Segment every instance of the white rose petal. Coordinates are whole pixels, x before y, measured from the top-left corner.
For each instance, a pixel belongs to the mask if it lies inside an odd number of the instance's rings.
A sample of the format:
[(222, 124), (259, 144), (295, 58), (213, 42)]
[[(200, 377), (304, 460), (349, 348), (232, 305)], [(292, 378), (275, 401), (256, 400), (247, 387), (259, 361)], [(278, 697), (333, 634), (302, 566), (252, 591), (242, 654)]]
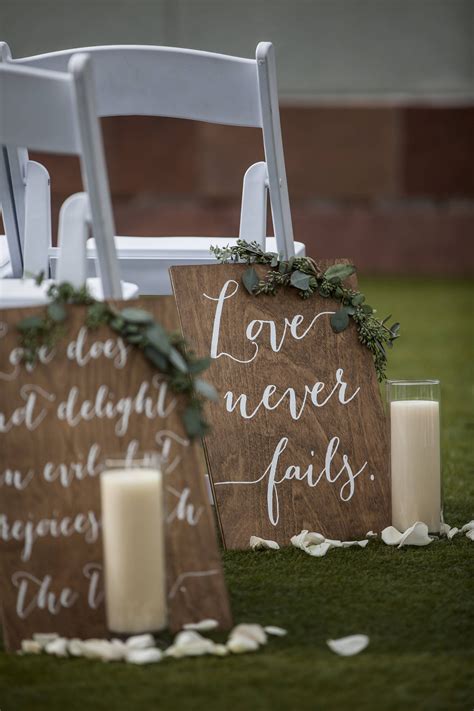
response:
[(37, 642), (41, 645), (42, 649), (44, 649), (48, 643), (60, 637), (57, 633), (34, 633), (33, 636), (33, 640)]
[(197, 632), (192, 630), (188, 630), (179, 633), (175, 638), (173, 646), (175, 648), (168, 655), (177, 657), (188, 656), (199, 656), (210, 653), (214, 645), (213, 641), (202, 636)]
[(250, 548), (255, 551), (268, 549), (275, 550), (279, 550), (280, 548), (279, 544), (273, 540), (269, 540), (261, 538), (257, 536), (251, 536), (249, 544)]
[(133, 648), (128, 651), (124, 660), (128, 663), (139, 665), (143, 665), (160, 662), (162, 660), (163, 654), (160, 649), (147, 647), (149, 648)]
[(209, 652), (211, 655), (218, 656), (227, 656), (229, 651), (226, 645), (222, 644), (214, 644), (210, 650)]
[(215, 630), (218, 626), (218, 621), (214, 619), (204, 619), (200, 621), (195, 623), (188, 623), (182, 626), (184, 630), (205, 631)]
[(371, 539), (369, 538), (374, 538), (378, 536), (379, 535), (371, 530), (366, 533), (366, 538)]
[(341, 656), (352, 656), (357, 654), (364, 650), (369, 645), (369, 636), (358, 634), (345, 637), (335, 640), (327, 640), (327, 644), (333, 652)]
[(127, 639), (125, 644), (128, 649), (144, 649), (151, 648), (155, 647), (155, 642), (154, 638), (152, 634), (144, 634), (132, 636)]
[(238, 634), (232, 635), (227, 643), (227, 647), (232, 653), (236, 654), (249, 652), (258, 650), (259, 646), (258, 642), (245, 635)]
[(21, 645), (21, 651), (26, 654), (40, 654), (43, 648), (41, 644), (37, 641), (33, 639), (25, 639), (27, 640), (22, 640)]
[(58, 637), (47, 643), (44, 649), (46, 653), (59, 657), (67, 657), (68, 655), (67, 646), (68, 648), (68, 640), (64, 638)]
[(450, 541), (458, 532), (459, 534), (459, 528), (455, 527), (454, 527), (450, 529), (451, 530), (447, 533), (447, 537)]
[(334, 547), (328, 542), (324, 542), (314, 545), (309, 546), (305, 549), (305, 552), (314, 557), (321, 557), (325, 556), (328, 551)]
[(242, 623), (233, 628), (230, 634), (230, 638), (237, 635), (242, 636), (240, 635), (246, 636), (250, 639), (257, 642), (257, 644), (266, 644), (267, 640), (267, 636), (265, 631), (263, 627), (258, 624)]
[(474, 529), (469, 529), (466, 533), (466, 537), (473, 541), (474, 541)]
[(428, 526), (422, 522), (417, 522), (404, 532), (400, 540), (398, 547), (399, 548), (405, 545), (422, 546), (430, 544), (433, 540), (428, 534)]
[(366, 547), (369, 541), (368, 539), (362, 539), (364, 540), (356, 541), (343, 541), (342, 543), (342, 547), (345, 548), (357, 546), (364, 548)]
[(472, 530), (474, 529), (474, 520), (471, 520), (471, 521), (467, 523), (461, 528), (461, 532), (463, 532), (463, 533), (467, 531)]
[(441, 537), (448, 536), (451, 529), (450, 525), (444, 522), (440, 522), (440, 530), (439, 534)]
[(266, 626), (265, 625), (264, 630), (267, 634), (274, 636), (279, 636), (281, 637), (286, 635), (288, 631), (283, 628), (276, 626)]
[(388, 526), (383, 530), (381, 534), (382, 540), (385, 544), (390, 545), (398, 545), (400, 542), (403, 534), (396, 529), (396, 528), (392, 526)]

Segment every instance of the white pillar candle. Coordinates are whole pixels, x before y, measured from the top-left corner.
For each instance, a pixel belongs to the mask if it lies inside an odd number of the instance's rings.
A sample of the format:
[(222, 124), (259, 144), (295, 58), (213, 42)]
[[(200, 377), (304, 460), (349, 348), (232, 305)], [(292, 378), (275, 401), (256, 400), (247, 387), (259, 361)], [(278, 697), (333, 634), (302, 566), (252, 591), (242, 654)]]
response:
[(426, 523), (430, 532), (439, 532), (441, 517), (440, 433), (439, 420), (439, 402), (430, 400), (399, 400), (390, 402), (391, 439), (392, 525), (402, 532), (418, 520)]
[(165, 562), (164, 541), (164, 523), (162, 477), (160, 470), (148, 468), (110, 469), (101, 473), (102, 523), (107, 623), (110, 630), (118, 633), (129, 634), (162, 629), (166, 624)]

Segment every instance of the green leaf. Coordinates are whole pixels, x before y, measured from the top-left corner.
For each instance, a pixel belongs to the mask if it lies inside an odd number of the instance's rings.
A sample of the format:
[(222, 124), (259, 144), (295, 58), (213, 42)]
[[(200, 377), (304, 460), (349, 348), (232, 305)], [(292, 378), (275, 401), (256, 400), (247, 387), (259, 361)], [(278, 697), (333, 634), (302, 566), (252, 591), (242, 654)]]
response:
[(183, 373), (188, 373), (188, 367), (186, 362), (184, 358), (180, 352), (176, 348), (171, 347), (169, 352), (168, 357), (170, 361), (177, 369)]
[(211, 363), (210, 358), (206, 357), (207, 358), (197, 359), (188, 364), (188, 370), (190, 374), (197, 374), (202, 372), (208, 369)]
[(359, 306), (363, 304), (365, 300), (365, 296), (361, 293), (357, 293), (352, 297), (351, 301), (354, 306)]
[(304, 273), (296, 269), (291, 275), (290, 282), (291, 286), (292, 286), (305, 292), (309, 287), (310, 275)]
[(390, 331), (393, 334), (391, 335), (396, 335), (398, 336), (400, 329), (400, 323), (396, 322), (391, 326)]
[(63, 322), (66, 318), (66, 310), (63, 304), (55, 302), (48, 305), (47, 310), (48, 315), (53, 321), (58, 323)]
[(349, 323), (349, 315), (345, 307), (343, 307), (330, 316), (330, 322), (334, 332), (338, 333), (344, 331), (348, 327)]
[(137, 308), (127, 308), (120, 311), (120, 315), (126, 322), (136, 324), (147, 324), (153, 322), (153, 315), (145, 310)]
[(354, 274), (356, 270), (354, 266), (349, 264), (336, 264), (329, 267), (324, 273), (324, 277), (328, 280), (338, 280), (342, 281), (351, 275)]
[(244, 273), (242, 277), (242, 281), (246, 289), (249, 293), (253, 295), (253, 289), (257, 286), (259, 282), (259, 278), (256, 271), (253, 267), (249, 267)]
[(202, 436), (206, 433), (207, 429), (205, 422), (203, 420), (200, 410), (195, 407), (190, 406), (185, 409), (183, 416), (183, 421), (187, 434), (191, 437)]
[(116, 317), (117, 318), (113, 318), (110, 322), (110, 326), (114, 331), (121, 332), (122, 329), (124, 325), (124, 322), (122, 318)]
[(151, 362), (156, 368), (162, 372), (167, 372), (168, 368), (168, 362), (164, 355), (158, 351), (152, 346), (148, 345), (143, 351), (145, 355)]
[(169, 355), (171, 348), (171, 344), (168, 335), (165, 330), (160, 324), (155, 323), (146, 329), (146, 335), (149, 341), (154, 347), (165, 355)]
[(194, 382), (194, 387), (197, 393), (210, 400), (218, 400), (218, 394), (214, 386), (208, 382), (198, 378)]
[(27, 317), (21, 321), (19, 323), (17, 327), (20, 331), (24, 332), (30, 330), (37, 330), (41, 329), (44, 325), (44, 321), (42, 317), (36, 315)]
[(140, 333), (130, 333), (132, 334), (127, 334), (126, 339), (128, 342), (135, 345), (140, 344), (144, 342), (144, 335)]
[(362, 310), (365, 314), (369, 315), (373, 313), (373, 309), (370, 305), (364, 304), (362, 306)]

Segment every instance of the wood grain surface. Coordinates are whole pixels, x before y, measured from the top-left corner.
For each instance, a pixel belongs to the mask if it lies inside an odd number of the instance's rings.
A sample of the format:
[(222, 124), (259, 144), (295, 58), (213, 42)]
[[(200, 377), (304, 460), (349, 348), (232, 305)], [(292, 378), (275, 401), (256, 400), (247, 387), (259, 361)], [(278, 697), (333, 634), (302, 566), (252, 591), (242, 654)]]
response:
[[(377, 532), (390, 523), (390, 486), (385, 418), (371, 353), (359, 343), (354, 323), (345, 331), (335, 335), (330, 325), (330, 313), (338, 308), (337, 302), (317, 296), (302, 301), (295, 289), (284, 289), (275, 296), (251, 296), (240, 282), (245, 265), (214, 265), (171, 268), (171, 275), (183, 332), (194, 345), (199, 355), (212, 355), (210, 378), (220, 393), (218, 401), (208, 406), (208, 416), (214, 429), (204, 441), (223, 539), (227, 548), (248, 548), (251, 534), (275, 540), (281, 545), (289, 545), (290, 538), (303, 529), (320, 532), (328, 537), (346, 540), (364, 536), (371, 529)], [(261, 276), (268, 268), (258, 267)]]
[[(120, 348), (115, 334), (105, 327), (91, 333), (80, 329), (84, 321), (84, 308), (71, 307), (66, 336), (60, 341), (49, 364), (39, 364), (30, 372), (15, 362), (18, 337), (16, 324), (27, 315), (42, 313), (41, 308), (0, 311), (0, 591), (7, 648), (14, 649), (34, 632), (57, 632), (65, 636), (83, 638), (106, 635), (103, 594), (100, 519), (99, 468), (104, 457), (123, 456), (128, 452), (158, 451), (166, 456), (165, 469), (167, 532), (167, 578), (170, 628), (177, 630), (185, 623), (213, 616), (224, 629), (232, 624), (213, 518), (204, 480), (205, 467), (199, 442), (190, 443), (181, 423), (182, 400), (168, 391), (164, 379), (137, 350)], [(162, 310), (157, 300), (146, 299), (133, 304), (150, 310), (158, 321)], [(149, 398), (149, 417), (139, 407), (140, 398)], [(169, 322), (174, 320), (173, 309), (167, 309)], [(87, 400), (92, 402), (88, 410), (81, 408)], [(106, 357), (101, 346), (108, 342)], [(68, 421), (66, 415), (68, 397), (70, 406)], [(96, 359), (90, 350), (95, 342)], [(130, 406), (130, 418), (123, 416)], [(108, 418), (106, 402), (112, 409)]]

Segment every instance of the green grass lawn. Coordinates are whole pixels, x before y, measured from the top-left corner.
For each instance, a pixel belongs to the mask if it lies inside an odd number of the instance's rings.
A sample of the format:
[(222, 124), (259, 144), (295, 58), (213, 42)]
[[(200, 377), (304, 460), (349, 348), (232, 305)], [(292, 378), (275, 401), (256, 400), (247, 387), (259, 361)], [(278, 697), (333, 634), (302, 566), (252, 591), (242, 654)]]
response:
[[(258, 653), (222, 658), (207, 657), (166, 662), (145, 668), (80, 660), (59, 660), (43, 657), (22, 658), (0, 654), (0, 711), (111, 711), (189, 709), (243, 711), (275, 710), (404, 711), (472, 710), (474, 706), (474, 545), (465, 536), (431, 544), (428, 548), (397, 550), (372, 541), (366, 549), (333, 550), (323, 559), (314, 559), (297, 550), (257, 553), (232, 551), (224, 554), (225, 572), (231, 595), (235, 620), (281, 625), (288, 629), (288, 637), (274, 639)], [(362, 285), (368, 300), (383, 316), (391, 312), (402, 324), (402, 336), (391, 354), (388, 377), (418, 378), (439, 377), (442, 381), (443, 470), (446, 520), (452, 525), (462, 524), (474, 517), (473, 439), (473, 339), (472, 335), (473, 287), (465, 282), (364, 279)], [(358, 656), (346, 659), (335, 656), (326, 646), (325, 639), (361, 632), (370, 635), (370, 646)]]

